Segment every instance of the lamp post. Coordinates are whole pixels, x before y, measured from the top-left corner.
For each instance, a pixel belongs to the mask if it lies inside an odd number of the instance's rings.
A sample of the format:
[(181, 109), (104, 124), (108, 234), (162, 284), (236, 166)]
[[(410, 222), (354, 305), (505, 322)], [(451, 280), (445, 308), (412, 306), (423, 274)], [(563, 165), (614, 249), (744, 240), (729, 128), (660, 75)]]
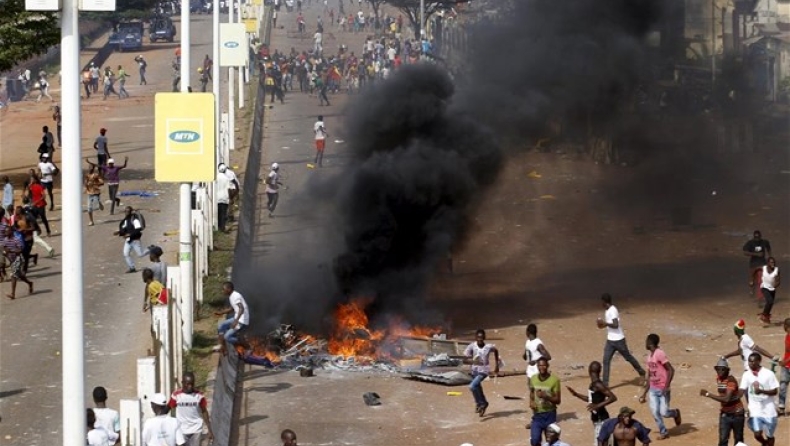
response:
[[(193, 283), (191, 213), (191, 183), (185, 182), (180, 184), (179, 203), (179, 279), (180, 293), (182, 297), (182, 318), (184, 322), (182, 329), (184, 345), (176, 347), (190, 349), (192, 345), (193, 315), (193, 305), (194, 295), (192, 287)], [(180, 44), (181, 52), (181, 94), (188, 93), (191, 82), (190, 21), (190, 9), (188, 1), (183, 3), (181, 10), (181, 40)]]
[(83, 275), (82, 182), (81, 150), (80, 83), (79, 51), (78, 0), (63, 0), (61, 20), (62, 120), (63, 139), (62, 160), (62, 306), (62, 394), (63, 446), (85, 446), (86, 431), (84, 355)]

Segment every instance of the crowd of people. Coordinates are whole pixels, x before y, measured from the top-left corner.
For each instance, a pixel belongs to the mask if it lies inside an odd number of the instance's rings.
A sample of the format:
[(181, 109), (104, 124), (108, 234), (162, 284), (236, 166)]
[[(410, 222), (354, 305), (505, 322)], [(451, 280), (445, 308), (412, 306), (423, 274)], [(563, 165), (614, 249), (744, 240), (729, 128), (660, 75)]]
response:
[[(641, 384), (639, 403), (647, 403), (656, 426), (659, 441), (670, 437), (664, 419), (672, 419), (676, 427), (682, 424), (681, 409), (671, 407), (672, 385), (677, 373), (660, 343), (660, 336), (655, 333), (647, 334), (645, 341), (646, 354), (643, 364), (632, 355), (627, 345), (620, 314), (610, 294), (602, 294), (601, 299), (605, 314), (596, 320), (596, 327), (607, 331), (602, 363), (594, 360), (588, 366), (589, 386), (584, 393), (566, 385), (568, 393), (586, 404), (592, 423), (593, 443), (599, 446), (609, 445), (613, 439), (618, 446), (646, 445), (650, 443), (650, 429), (634, 418), (636, 411), (628, 406), (622, 406), (612, 418), (607, 407), (619, 401), (609, 384), (611, 358), (618, 352), (633, 367)], [(732, 328), (737, 341), (737, 348), (721, 355), (713, 367), (716, 373), (716, 391), (700, 390), (698, 395), (720, 403), (718, 446), (726, 446), (731, 438), (737, 446), (744, 443), (744, 429), (747, 425), (760, 446), (773, 446), (779, 417), (785, 416), (787, 388), (790, 383), (790, 317), (782, 322), (785, 335), (783, 356), (775, 355), (756, 343), (746, 332), (746, 321), (740, 318)], [(550, 371), (551, 353), (540, 338), (535, 323), (526, 327), (526, 339), (523, 359), (527, 361), (527, 374), (531, 420), (528, 426), (531, 446), (568, 446), (560, 438), (561, 430), (556, 413), (562, 402), (562, 386), (560, 377)], [(760, 231), (755, 231), (752, 239), (743, 246), (743, 254), (749, 257), (749, 291), (754, 296), (756, 287), (761, 291), (758, 303), (764, 308), (757, 318), (764, 327), (770, 327), (770, 308), (773, 304), (780, 277), (768, 241), (762, 238)], [(482, 384), (487, 377), (499, 374), (500, 354), (495, 345), (486, 342), (485, 331), (481, 329), (476, 332), (476, 340), (466, 348), (465, 355), (471, 366), (472, 381), (469, 386), (475, 403), (475, 411), (482, 418), (490, 405), (483, 392)], [(732, 357), (739, 357), (742, 370), (731, 368), (727, 360)], [(779, 365), (779, 379), (773, 370)], [(762, 365), (770, 361), (771, 369)]]
[[(360, 10), (355, 14), (334, 16), (334, 11), (330, 9), (330, 24), (345, 32), (354, 33), (370, 33), (359, 51), (350, 50), (345, 44), (340, 44), (335, 52), (325, 51), (325, 44), (323, 16), (318, 16), (312, 38), (312, 47), (298, 52), (293, 46), (289, 52), (271, 51), (265, 44), (256, 52), (259, 69), (266, 74), (265, 83), (270, 95), (270, 102), (285, 102), (286, 93), (297, 91), (318, 97), (320, 106), (331, 106), (328, 93), (336, 94), (342, 91), (351, 94), (390, 76), (392, 72), (405, 64), (412, 64), (432, 55), (432, 45), (429, 39), (420, 40), (405, 38), (402, 33), (404, 24), (402, 16), (394, 17), (387, 15), (377, 18), (372, 11), (368, 17)], [(308, 24), (300, 10), (295, 21), (301, 35)]]

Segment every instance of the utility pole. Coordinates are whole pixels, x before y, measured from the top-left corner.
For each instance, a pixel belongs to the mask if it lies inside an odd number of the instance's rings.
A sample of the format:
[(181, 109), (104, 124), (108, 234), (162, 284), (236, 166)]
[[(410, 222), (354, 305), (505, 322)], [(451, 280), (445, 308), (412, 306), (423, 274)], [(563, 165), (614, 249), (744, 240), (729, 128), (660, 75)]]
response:
[[(180, 293), (182, 297), (182, 318), (184, 322), (182, 329), (184, 345), (175, 347), (188, 349), (192, 348), (193, 314), (193, 264), (191, 221), (191, 183), (186, 182), (180, 184), (179, 222), (179, 279)], [(191, 84), (190, 21), (190, 7), (189, 2), (182, 2), (181, 15), (181, 40), (180, 44), (181, 52), (181, 94), (189, 94), (188, 89)]]
[(82, 170), (81, 159), (81, 112), (79, 50), (78, 0), (63, 0), (61, 20), (62, 118), (63, 143), (62, 154), (62, 264), (62, 345), (61, 349), (62, 365), (62, 445), (67, 446), (84, 446), (86, 440), (85, 381), (84, 365), (83, 262)]
[(425, 0), (420, 0), (420, 39), (422, 40), (426, 38), (427, 38), (427, 34), (425, 30)]
[(711, 73), (712, 89), (715, 84), (716, 80), (716, 19), (715, 15), (717, 7), (716, 6), (716, 0), (711, 0), (711, 63)]

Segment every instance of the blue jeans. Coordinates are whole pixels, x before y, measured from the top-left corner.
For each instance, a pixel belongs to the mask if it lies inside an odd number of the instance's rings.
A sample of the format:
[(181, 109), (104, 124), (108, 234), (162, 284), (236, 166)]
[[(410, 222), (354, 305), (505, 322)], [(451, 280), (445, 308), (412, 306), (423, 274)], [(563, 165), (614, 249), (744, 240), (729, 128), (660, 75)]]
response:
[(785, 409), (786, 397), (788, 384), (790, 383), (790, 370), (786, 367), (782, 367), (780, 373), (780, 383), (779, 392), (778, 405), (780, 409)]
[(139, 258), (148, 255), (148, 250), (143, 251), (140, 240), (132, 240), (134, 241), (124, 242), (123, 254), (125, 261), (127, 265), (130, 269), (134, 269), (135, 265), (134, 261), (131, 256), (131, 251), (134, 250)]
[(234, 345), (238, 342), (238, 335), (246, 326), (246, 325), (239, 323), (236, 328), (232, 328), (234, 318), (229, 318), (220, 322), (218, 326), (218, 334), (224, 337), (227, 342)]
[(471, 392), (473, 396), (477, 407), (486, 406), (488, 405), (487, 401), (484, 394), (482, 387), (482, 381), (486, 379), (488, 375), (483, 373), (477, 372), (472, 372), (473, 379), (469, 386)]
[(670, 392), (662, 390), (650, 388), (648, 394), (650, 408), (661, 435), (667, 435), (667, 429), (663, 421), (663, 418), (673, 418), (677, 415), (677, 411), (669, 408), (670, 400)]
[(731, 432), (732, 432), (734, 444), (735, 443), (743, 442), (744, 438), (745, 413), (733, 414), (722, 413), (720, 416), (719, 425), (719, 441), (718, 446), (727, 446)]
[(530, 432), (530, 446), (540, 446), (543, 433), (549, 425), (557, 421), (557, 413), (555, 409), (554, 411), (535, 413), (532, 416)]

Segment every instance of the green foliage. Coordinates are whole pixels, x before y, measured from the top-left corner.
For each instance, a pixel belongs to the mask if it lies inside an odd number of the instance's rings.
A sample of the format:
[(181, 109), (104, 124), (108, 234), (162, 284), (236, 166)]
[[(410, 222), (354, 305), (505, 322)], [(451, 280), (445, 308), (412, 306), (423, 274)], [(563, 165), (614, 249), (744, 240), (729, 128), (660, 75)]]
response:
[[(29, 12), (25, 10), (24, 0), (0, 0), (0, 72), (9, 70), (32, 57), (45, 53), (52, 47), (60, 44), (60, 31), (58, 15), (53, 12)], [(104, 20), (111, 22), (133, 19), (144, 19), (150, 17), (152, 8), (156, 5), (156, 0), (117, 0), (117, 12), (80, 12), (80, 20)]]
[(60, 31), (56, 14), (51, 12), (31, 12), (25, 11), (24, 0), (0, 0), (0, 53), (0, 72), (9, 70), (19, 63), (37, 55), (44, 53), (51, 47), (60, 43)]
[[(406, 17), (409, 21), (414, 32), (415, 38), (419, 38), (419, 33), (420, 25), (419, 21), (420, 17), (420, 0), (387, 0), (386, 3), (395, 8), (399, 9)], [(469, 0), (424, 0), (425, 12), (424, 17), (427, 22), (433, 14), (439, 11), (450, 9), (456, 5), (469, 2)]]

